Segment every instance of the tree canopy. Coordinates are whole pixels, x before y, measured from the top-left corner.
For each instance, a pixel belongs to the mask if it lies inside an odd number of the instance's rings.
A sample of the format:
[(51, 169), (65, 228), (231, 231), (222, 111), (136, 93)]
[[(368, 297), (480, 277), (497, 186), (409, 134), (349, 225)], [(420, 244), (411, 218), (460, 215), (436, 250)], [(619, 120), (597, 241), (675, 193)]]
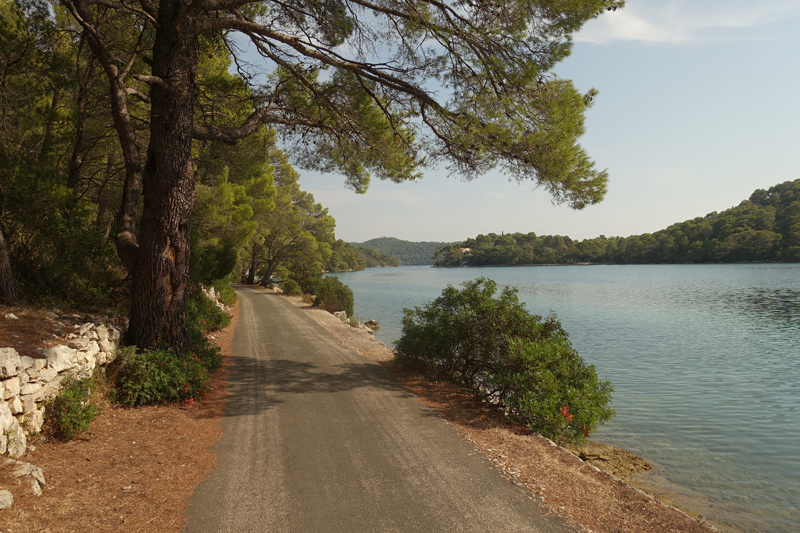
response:
[[(236, 145), (252, 135), (268, 136), (274, 128), (285, 151), (302, 167), (343, 173), (350, 188), (363, 193), (372, 176), (393, 181), (416, 180), (426, 165), (443, 165), (468, 180), (492, 168), (502, 168), (517, 180), (530, 180), (548, 190), (555, 200), (579, 209), (602, 199), (608, 176), (597, 169), (576, 140), (583, 132), (583, 115), (596, 92), (581, 93), (553, 73), (553, 67), (571, 52), (571, 34), (605, 10), (623, 6), (620, 0), (505, 0), (501, 2), (418, 0), (292, 0), (288, 2), (244, 0), (62, 0), (55, 10), (38, 0), (3, 1), (3, 32), (12, 36), (7, 72), (46, 68), (50, 74), (33, 85), (27, 108), (40, 115), (24, 168), (33, 170), (32, 157), (41, 166), (23, 182), (35, 184), (70, 160), (66, 183), (73, 195), (88, 194), (100, 209), (95, 224), (106, 224), (107, 234), (93, 247), (105, 250), (111, 241), (132, 282), (128, 342), (144, 347), (166, 342), (178, 351), (186, 350), (186, 300), (189, 280), (196, 193), (209, 206), (201, 185), (225, 178), (212, 163), (223, 155), (220, 145)], [(241, 182), (230, 181), (208, 220), (231, 225), (246, 210), (268, 207), (251, 205), (240, 193), (250, 187), (269, 187), (268, 178), (247, 171)], [(199, 236), (204, 252), (223, 260), (232, 245), (252, 230), (252, 225), (219, 239)], [(25, 113), (12, 112), (14, 135), (24, 132)], [(92, 214), (64, 207), (70, 221), (81, 215), (87, 228)], [(263, 59), (261, 65), (242, 52), (246, 42)]]

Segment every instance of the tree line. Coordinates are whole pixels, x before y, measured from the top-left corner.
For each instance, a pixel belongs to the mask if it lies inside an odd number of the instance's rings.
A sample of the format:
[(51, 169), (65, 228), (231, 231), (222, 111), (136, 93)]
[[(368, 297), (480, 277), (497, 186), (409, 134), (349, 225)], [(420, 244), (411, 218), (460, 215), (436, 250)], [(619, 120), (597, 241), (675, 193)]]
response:
[(459, 266), (600, 263), (631, 264), (656, 263), (800, 262), (800, 179), (754, 191), (748, 200), (720, 213), (715, 212), (676, 224), (654, 233), (622, 237), (601, 237), (579, 241), (565, 236), (526, 234), (519, 233), (498, 235), (492, 233), (468, 239), (457, 245), (442, 246), (436, 253), (436, 266)]
[[(373, 177), (399, 182), (418, 179), (426, 165), (443, 164), (466, 179), (497, 167), (545, 187), (556, 200), (577, 209), (603, 200), (608, 174), (595, 166), (577, 142), (596, 90), (582, 94), (552, 71), (571, 52), (571, 35), (605, 10), (622, 7), (620, 0), (591, 0), (575, 3), (543, 1), (533, 9), (524, 1), (476, 2), (369, 3), (357, 0), (267, 2), (251, 0), (134, 0), (126, 3), (101, 0), (0, 0), (0, 303), (64, 300), (72, 305), (104, 305), (116, 298), (130, 319), (125, 341), (140, 348), (167, 344), (176, 354), (188, 351), (187, 300), (197, 281), (291, 275), (303, 280), (325, 268), (335, 249), (334, 220), (300, 185), (293, 166), (343, 174), (346, 186), (362, 194)], [(242, 42), (247, 40), (263, 62), (260, 67), (242, 53)]]
[(358, 249), (371, 248), (389, 256), (396, 257), (400, 265), (431, 265), (434, 261), (434, 255), (439, 248), (446, 245), (448, 243), (436, 242), (417, 242), (407, 241), (392, 237), (381, 237), (366, 241), (362, 243), (353, 243)]

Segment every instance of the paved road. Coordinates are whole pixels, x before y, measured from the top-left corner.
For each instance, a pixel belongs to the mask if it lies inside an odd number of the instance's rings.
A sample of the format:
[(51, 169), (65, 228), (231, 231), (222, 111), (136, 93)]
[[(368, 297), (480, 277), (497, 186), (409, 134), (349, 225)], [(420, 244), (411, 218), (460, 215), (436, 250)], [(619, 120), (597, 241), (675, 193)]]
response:
[(448, 426), (403, 389), (383, 368), (332, 339), (316, 322), (277, 295), (245, 287), (238, 291), (241, 304), (239, 324), (234, 337), (227, 412), (223, 420), (224, 435), (217, 445), (218, 466), (197, 489), (191, 500), (185, 532), (386, 532), (515, 531), (562, 532), (575, 531), (544, 511), (518, 487), (508, 482)]

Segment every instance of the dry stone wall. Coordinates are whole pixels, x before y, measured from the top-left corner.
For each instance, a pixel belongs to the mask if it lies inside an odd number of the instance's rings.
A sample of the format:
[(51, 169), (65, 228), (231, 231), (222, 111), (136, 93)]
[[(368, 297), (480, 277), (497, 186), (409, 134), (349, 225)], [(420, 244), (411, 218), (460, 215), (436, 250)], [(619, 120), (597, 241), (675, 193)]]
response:
[(59, 394), (62, 379), (69, 374), (88, 375), (97, 367), (107, 364), (113, 359), (121, 333), (116, 327), (96, 322), (88, 322), (77, 326), (75, 332), (67, 335), (68, 343), (47, 348), (40, 348), (36, 357), (20, 356), (14, 348), (0, 348), (0, 418), (0, 454), (15, 458), (23, 456), (27, 446), (27, 436), (40, 432), (44, 419), (45, 401)]

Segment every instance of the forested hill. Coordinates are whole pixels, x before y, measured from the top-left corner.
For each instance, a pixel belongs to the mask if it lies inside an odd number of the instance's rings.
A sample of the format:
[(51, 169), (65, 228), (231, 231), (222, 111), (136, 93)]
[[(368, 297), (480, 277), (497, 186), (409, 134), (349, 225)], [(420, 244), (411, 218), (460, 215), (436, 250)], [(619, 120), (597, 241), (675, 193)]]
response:
[(358, 271), (368, 267), (386, 267), (399, 266), (400, 262), (396, 257), (389, 256), (371, 248), (361, 247), (357, 248), (340, 239), (333, 243), (331, 247), (331, 256), (325, 265), (325, 269), (330, 272)]
[(363, 247), (371, 248), (385, 254), (398, 258), (401, 265), (426, 265), (433, 264), (434, 260), (434, 255), (437, 249), (451, 243), (433, 242), (416, 242), (406, 241), (392, 237), (380, 237), (361, 243), (352, 243), (356, 248)]
[(625, 237), (601, 237), (579, 241), (557, 235), (538, 236), (534, 233), (497, 235), (492, 233), (468, 239), (461, 244), (446, 246), (437, 257), (436, 266), (479, 265), (567, 264), (588, 262), (630, 264), (653, 263), (698, 263), (763, 261), (768, 262), (800, 262), (800, 179), (772, 186), (767, 190), (759, 189), (737, 206), (719, 213), (715, 212), (676, 224), (654, 233)]

